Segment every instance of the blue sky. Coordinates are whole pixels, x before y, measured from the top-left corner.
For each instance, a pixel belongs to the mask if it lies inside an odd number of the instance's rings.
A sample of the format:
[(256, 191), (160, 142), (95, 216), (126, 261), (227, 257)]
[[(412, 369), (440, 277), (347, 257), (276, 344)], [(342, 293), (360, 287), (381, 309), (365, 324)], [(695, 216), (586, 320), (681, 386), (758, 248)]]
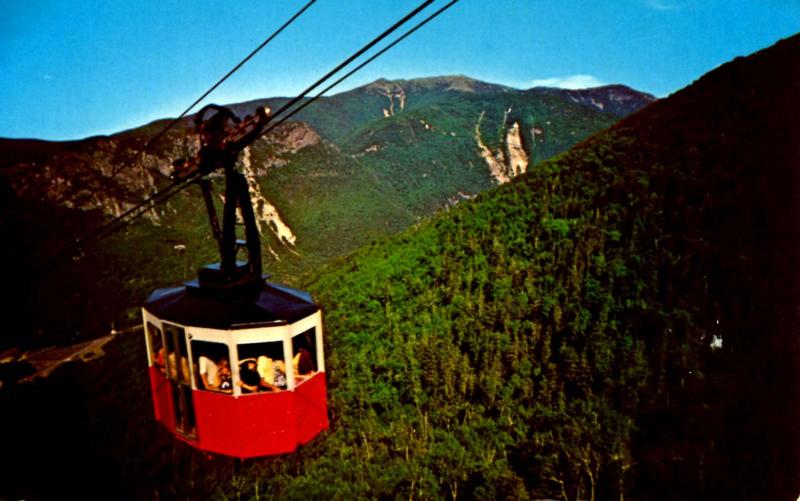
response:
[[(0, 0), (0, 137), (30, 137), (59, 140), (112, 133), (178, 114), (301, 7), (307, 0), (77, 0)], [(333, 91), (345, 90), (378, 79), (460, 74), (520, 88), (542, 85), (592, 86), (618, 82), (660, 96), (668, 95), (733, 57), (752, 53), (800, 31), (800, 0), (611, 0), (607, 1), (461, 0), (452, 9)], [(417, 5), (422, 0), (319, 0), (300, 18), (206, 100), (221, 103), (297, 93)]]

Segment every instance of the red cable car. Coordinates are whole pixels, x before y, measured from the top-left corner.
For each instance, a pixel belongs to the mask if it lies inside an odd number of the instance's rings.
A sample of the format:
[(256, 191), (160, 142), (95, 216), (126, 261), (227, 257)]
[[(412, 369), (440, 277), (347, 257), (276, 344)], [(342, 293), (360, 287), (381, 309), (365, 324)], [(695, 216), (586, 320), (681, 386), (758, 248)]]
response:
[[(234, 167), (240, 151), (259, 137), (270, 119), (265, 109), (242, 122), (226, 108), (209, 104), (196, 116), (195, 123), (201, 138), (201, 150), (191, 162), (175, 162), (184, 174), (192, 168), (195, 174), (207, 174), (221, 167), (226, 175), (225, 204), (221, 231), (212, 201), (210, 182), (205, 178), (200, 181), (213, 233), (220, 247), (221, 261), (199, 269), (198, 278), (179, 287), (160, 289), (153, 292), (143, 307), (143, 314), (151, 387), (156, 419), (180, 439), (201, 450), (242, 458), (247, 458), (291, 452), (328, 428), (321, 310), (307, 293), (269, 281), (262, 274), (259, 236), (245, 179)], [(237, 204), (244, 223), (246, 240), (236, 240), (235, 229)], [(202, 117), (211, 108), (217, 112), (205, 122)], [(246, 250), (247, 261), (236, 260), (241, 250)]]

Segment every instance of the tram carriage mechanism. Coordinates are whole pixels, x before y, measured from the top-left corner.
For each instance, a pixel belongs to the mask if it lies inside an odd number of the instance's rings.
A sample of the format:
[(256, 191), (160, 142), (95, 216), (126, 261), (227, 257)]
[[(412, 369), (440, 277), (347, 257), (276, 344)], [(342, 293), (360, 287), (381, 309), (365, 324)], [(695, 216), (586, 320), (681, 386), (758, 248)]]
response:
[[(227, 108), (209, 104), (196, 115), (195, 123), (202, 145), (196, 158), (176, 162), (176, 177), (202, 176), (223, 168), (225, 175), (225, 197), (221, 229), (214, 209), (210, 180), (200, 177), (199, 183), (205, 199), (212, 231), (220, 249), (221, 261), (198, 270), (198, 278), (178, 287), (158, 289), (151, 294), (142, 309), (155, 418), (178, 438), (201, 450), (242, 458), (256, 457), (290, 452), (328, 428), (321, 312), (308, 293), (268, 281), (268, 276), (262, 275), (259, 236), (245, 178), (234, 168), (240, 151), (260, 137), (269, 119), (269, 111), (263, 108), (242, 122)], [(236, 240), (235, 231), (237, 205), (244, 223), (245, 240)], [(205, 112), (215, 112), (204, 121)]]

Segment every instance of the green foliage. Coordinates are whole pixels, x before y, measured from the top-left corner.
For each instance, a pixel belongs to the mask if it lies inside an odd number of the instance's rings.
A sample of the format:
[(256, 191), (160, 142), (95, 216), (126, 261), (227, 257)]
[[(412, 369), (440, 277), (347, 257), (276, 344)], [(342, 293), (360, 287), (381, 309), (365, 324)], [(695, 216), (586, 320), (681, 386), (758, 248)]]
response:
[[(364, 249), (344, 261), (336, 261), (318, 277), (312, 288), (326, 307), (332, 405), (344, 428), (362, 430), (368, 440), (398, 442), (395, 435), (386, 436), (376, 424), (399, 416), (414, 430), (424, 423), (435, 431), (427, 442), (409, 449), (409, 461), (433, 462), (431, 482), (438, 480), (437, 498), (456, 495), (464, 489), (478, 497), (558, 496), (562, 485), (571, 497), (597, 489), (599, 481), (616, 482), (621, 474), (616, 463), (630, 463), (629, 445), (638, 395), (648, 371), (635, 323), (620, 331), (621, 318), (630, 315), (630, 305), (615, 298), (608, 286), (621, 279), (618, 266), (606, 266), (606, 260), (628, 262), (626, 250), (607, 238), (586, 211), (574, 211), (577, 217), (563, 218), (561, 208), (543, 199), (542, 191), (568, 167), (551, 164), (471, 204), (462, 205), (382, 245)], [(618, 404), (621, 394), (630, 399), (622, 409)], [(343, 440), (334, 433), (327, 442)]]

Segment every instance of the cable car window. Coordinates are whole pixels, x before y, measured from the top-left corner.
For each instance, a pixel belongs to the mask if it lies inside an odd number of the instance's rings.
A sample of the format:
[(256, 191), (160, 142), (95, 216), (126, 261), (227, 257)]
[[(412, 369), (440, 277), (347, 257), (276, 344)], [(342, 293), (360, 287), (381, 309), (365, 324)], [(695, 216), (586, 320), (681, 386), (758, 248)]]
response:
[(191, 384), (191, 376), (188, 353), (188, 348), (185, 329), (171, 324), (163, 323), (167, 373), (170, 383), (173, 401), (172, 406), (175, 422), (175, 430), (188, 437), (196, 437), (196, 427)]
[(190, 372), (186, 339), (185, 332), (183, 328), (168, 324), (164, 324), (164, 331), (166, 342), (167, 363), (169, 378), (186, 384), (190, 384)]
[(271, 391), (275, 392), (287, 389), (286, 369), (284, 360), (283, 343), (279, 341), (262, 343), (244, 344), (238, 346), (239, 369), (239, 385), (244, 393), (255, 393), (261, 391)]
[(149, 353), (151, 365), (158, 368), (163, 374), (165, 371), (165, 358), (164, 353), (162, 331), (152, 323), (148, 321), (147, 326), (147, 334), (149, 338), (150, 353)]
[(232, 393), (232, 381), (228, 346), (222, 343), (193, 340), (191, 344), (195, 379), (197, 389), (209, 391), (214, 391), (228, 393)]
[(316, 331), (314, 327), (296, 335), (292, 339), (292, 351), (293, 357), (292, 362), (294, 370), (295, 378), (300, 382), (314, 374), (318, 369), (316, 343)]

